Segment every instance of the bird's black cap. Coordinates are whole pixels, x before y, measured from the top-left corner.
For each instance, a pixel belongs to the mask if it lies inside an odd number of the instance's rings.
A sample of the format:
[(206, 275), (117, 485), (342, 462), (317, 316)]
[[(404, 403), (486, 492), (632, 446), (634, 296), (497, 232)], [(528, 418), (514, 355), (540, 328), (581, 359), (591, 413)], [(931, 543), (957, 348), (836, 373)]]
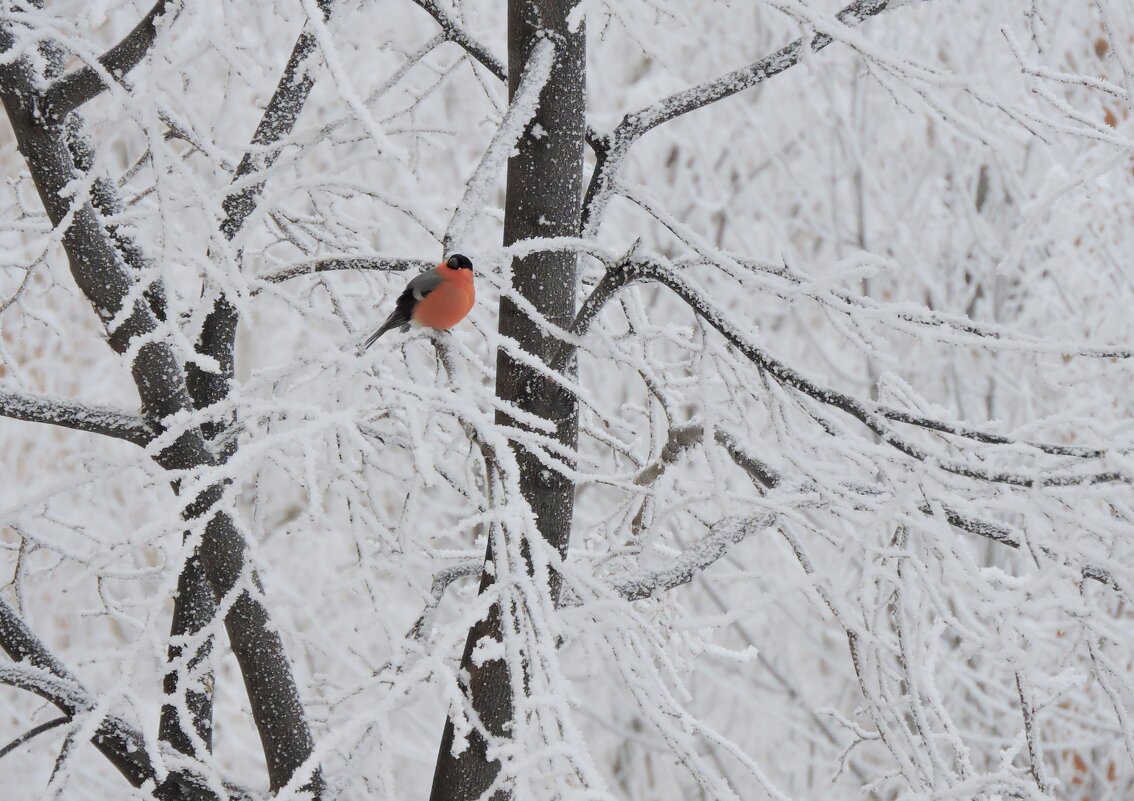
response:
[(473, 265), (470, 259), (461, 254), (452, 254), (447, 260), (447, 265), (452, 269), (469, 269), (470, 271), (473, 269)]

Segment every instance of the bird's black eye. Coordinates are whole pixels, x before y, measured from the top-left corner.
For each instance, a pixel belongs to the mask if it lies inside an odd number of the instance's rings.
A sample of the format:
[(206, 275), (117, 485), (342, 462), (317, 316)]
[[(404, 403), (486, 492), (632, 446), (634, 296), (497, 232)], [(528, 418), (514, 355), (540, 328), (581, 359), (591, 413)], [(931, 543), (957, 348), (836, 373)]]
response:
[(471, 271), (473, 267), (471, 260), (462, 254), (454, 254), (448, 258), (447, 263), (451, 269), (468, 269)]

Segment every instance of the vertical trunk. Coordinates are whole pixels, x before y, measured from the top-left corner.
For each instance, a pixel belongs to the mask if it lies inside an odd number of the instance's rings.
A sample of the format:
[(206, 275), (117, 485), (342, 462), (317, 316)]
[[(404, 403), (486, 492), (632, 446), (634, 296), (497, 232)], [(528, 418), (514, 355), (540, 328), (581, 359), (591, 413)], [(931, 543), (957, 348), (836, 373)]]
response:
[[(532, 50), (541, 37), (550, 36), (555, 44), (556, 58), (533, 122), (508, 164), (504, 245), (535, 237), (578, 236), (580, 222), (585, 116), (585, 36), (582, 24), (571, 32), (566, 20), (575, 3), (571, 0), (509, 0), (509, 94), (514, 94)], [(500, 610), (496, 607), (470, 630), (461, 663), (461, 672), (469, 677), (465, 690), (480, 721), (493, 736), (505, 736), (510, 728), (513, 707), (507, 670), (502, 660), (490, 660), (477, 667), (471, 660), (472, 650), (483, 637), (501, 639)], [(577, 257), (570, 253), (541, 253), (513, 260), (513, 287), (550, 321), (569, 329), (576, 307)], [(560, 441), (573, 450), (577, 439), (577, 407), (573, 396), (500, 351), (497, 360), (497, 396), (525, 411), (555, 423)], [(516, 446), (523, 495), (535, 515), (540, 534), (562, 554), (567, 553), (573, 513), (574, 485), (569, 479), (543, 466), (532, 454)], [(462, 754), (453, 756), (454, 729), (451, 719), (445, 724), (430, 801), (462, 801), (480, 798), (496, 778), (500, 763), (488, 760), (486, 740), (474, 729)], [(501, 300), (498, 329), (544, 363), (550, 362), (558, 342), (509, 300)], [(500, 412), (496, 422), (521, 425)], [(493, 578), (485, 572), (480, 590), (489, 588)], [(493, 798), (507, 798), (507, 790), (500, 790)], [(565, 373), (575, 371), (573, 357)]]

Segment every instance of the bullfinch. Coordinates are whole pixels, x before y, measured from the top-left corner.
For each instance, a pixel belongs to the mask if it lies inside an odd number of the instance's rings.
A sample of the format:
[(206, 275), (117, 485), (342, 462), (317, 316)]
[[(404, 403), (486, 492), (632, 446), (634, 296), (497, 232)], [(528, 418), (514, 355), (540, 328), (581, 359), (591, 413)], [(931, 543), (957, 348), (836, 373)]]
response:
[(379, 329), (364, 342), (359, 351), (365, 350), (387, 331), (399, 327), (404, 333), (412, 326), (431, 328), (437, 330), (448, 330), (465, 318), (475, 302), (472, 261), (464, 255), (454, 254), (431, 270), (425, 272), (412, 279), (398, 298), (394, 310)]

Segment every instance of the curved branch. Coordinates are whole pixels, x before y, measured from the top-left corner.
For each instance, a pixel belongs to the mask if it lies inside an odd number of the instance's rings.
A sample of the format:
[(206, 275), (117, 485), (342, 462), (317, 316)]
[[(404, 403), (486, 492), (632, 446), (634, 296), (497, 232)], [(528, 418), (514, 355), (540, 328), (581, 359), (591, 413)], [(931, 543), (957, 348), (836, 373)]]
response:
[(1122, 471), (1110, 470), (1087, 473), (1058, 472), (1028, 474), (1008, 471), (996, 471), (932, 454), (900, 436), (890, 425), (891, 421), (913, 425), (923, 429), (950, 434), (988, 443), (1032, 447), (1046, 453), (1096, 458), (1105, 456), (1109, 451), (1095, 448), (1080, 449), (1014, 439), (993, 435), (876, 404), (819, 384), (777, 359), (743, 335), (723, 313), (702, 296), (700, 292), (672, 270), (652, 261), (636, 260), (625, 268), (624, 285), (637, 280), (653, 280), (667, 287), (681, 298), (699, 316), (722, 335), (747, 358), (783, 386), (794, 390), (824, 405), (838, 409), (858, 420), (887, 444), (911, 458), (932, 464), (947, 472), (963, 477), (1022, 487), (1089, 485), (1103, 483), (1134, 483), (1134, 478)]
[[(175, 2), (179, 7), (182, 0), (158, 0), (148, 13), (127, 36), (98, 59), (98, 64), (118, 82), (122, 82), (126, 74), (139, 64), (152, 47), (164, 22), (160, 20)], [(43, 112), (49, 124), (62, 121), (68, 114), (106, 90), (108, 86), (104, 80), (102, 72), (91, 66), (85, 66), (57, 80), (44, 91), (42, 103)]]
[(13, 751), (20, 746), (41, 734), (70, 722), (71, 718), (65, 716), (61, 716), (36, 726), (16, 738), (0, 749), (0, 759)]
[(143, 447), (154, 438), (154, 432), (141, 416), (113, 408), (79, 403), (64, 399), (47, 396), (26, 394), (0, 390), (0, 416), (31, 422), (44, 423), (124, 440)]
[[(632, 145), (650, 130), (678, 117), (753, 87), (799, 63), (804, 54), (805, 44), (812, 53), (821, 50), (834, 40), (829, 34), (819, 33), (799, 38), (771, 54), (715, 79), (672, 95), (637, 111), (626, 114), (621, 122), (608, 134), (598, 137), (597, 160), (584, 200), (582, 232), (584, 236), (594, 236), (605, 206), (614, 189), (614, 180)], [(836, 14), (836, 19), (845, 26), (853, 26), (883, 11), (891, 4), (889, 0), (855, 0)]]

